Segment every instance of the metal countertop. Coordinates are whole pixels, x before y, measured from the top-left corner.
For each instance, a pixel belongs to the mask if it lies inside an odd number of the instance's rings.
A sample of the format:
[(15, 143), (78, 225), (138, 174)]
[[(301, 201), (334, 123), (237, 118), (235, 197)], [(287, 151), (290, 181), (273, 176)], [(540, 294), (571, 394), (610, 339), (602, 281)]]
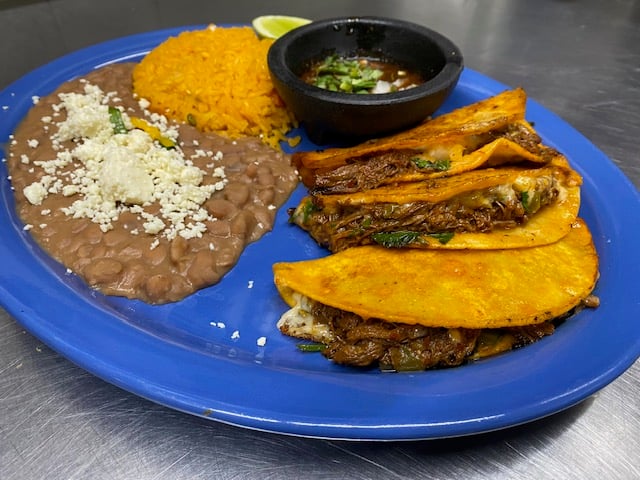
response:
[[(417, 478), (514, 479), (640, 479), (640, 361), (635, 364), (615, 381), (575, 407), (534, 422), (501, 431), (461, 438), (408, 442), (354, 442), (307, 439), (253, 431), (206, 420), (165, 408), (130, 394), (83, 371), (30, 335), (5, 311), (0, 309), (0, 479), (255, 479), (315, 478), (384, 479)], [(345, 15), (378, 15), (402, 18), (434, 28), (451, 37), (463, 51), (467, 66), (508, 85), (524, 87), (528, 95), (575, 127), (616, 163), (638, 188), (640, 181), (640, 1), (626, 0), (540, 1), (512, 0), (386, 1), (326, 0), (319, 2), (236, 0), (231, 2), (150, 0), (102, 2), (85, 0), (19, 1), (0, 0), (0, 90), (33, 69), (77, 49), (130, 34), (177, 26), (210, 23), (246, 23), (260, 14), (280, 13), (317, 19)], [(638, 218), (638, 212), (628, 211), (630, 221)]]

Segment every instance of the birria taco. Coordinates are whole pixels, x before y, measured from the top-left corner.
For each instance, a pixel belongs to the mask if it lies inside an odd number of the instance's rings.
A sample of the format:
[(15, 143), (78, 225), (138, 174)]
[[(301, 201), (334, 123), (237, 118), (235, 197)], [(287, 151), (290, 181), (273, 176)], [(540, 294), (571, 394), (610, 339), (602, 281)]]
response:
[(298, 152), (293, 154), (292, 161), (298, 169), (303, 182), (313, 193), (346, 193), (371, 189), (382, 185), (454, 175), (478, 168), (511, 163), (528, 162), (535, 164), (548, 163), (558, 152), (543, 144), (533, 127), (525, 120), (526, 94), (521, 88), (507, 91), (434, 118), (418, 126), (391, 136), (373, 140), (348, 148), (336, 148), (320, 151)]
[(291, 308), (279, 320), (278, 327), (282, 333), (312, 342), (328, 358), (337, 363), (356, 366), (374, 366), (395, 370), (420, 370), (434, 367), (453, 366), (528, 344), (554, 332), (555, 324), (583, 306), (595, 306), (597, 299), (592, 294), (598, 275), (598, 260), (589, 230), (581, 219), (576, 219), (566, 237), (549, 245), (509, 250), (452, 250), (389, 249), (378, 246), (355, 247), (320, 259), (273, 265), (274, 281), (281, 296)]
[(306, 196), (290, 214), (291, 221), (309, 232), (318, 243), (334, 252), (355, 246), (378, 244), (388, 247), (459, 249), (475, 248), (480, 249), (517, 248), (553, 243), (566, 235), (577, 216), (580, 205), (580, 190), (581, 178), (568, 165), (563, 156), (557, 156), (550, 163), (538, 168), (515, 166), (474, 170), (458, 175), (387, 186), (355, 193), (326, 195), (322, 194)]
[(443, 115), (401, 134), (349, 148), (296, 154), (295, 159), (303, 180), (311, 191), (290, 214), (290, 220), (307, 231), (320, 244), (335, 253), (350, 247), (374, 244), (392, 247), (463, 249), (519, 248), (552, 243), (566, 235), (578, 214), (582, 179), (562, 154), (543, 144), (533, 128), (524, 119), (526, 99), (523, 90), (506, 91), (494, 97)]

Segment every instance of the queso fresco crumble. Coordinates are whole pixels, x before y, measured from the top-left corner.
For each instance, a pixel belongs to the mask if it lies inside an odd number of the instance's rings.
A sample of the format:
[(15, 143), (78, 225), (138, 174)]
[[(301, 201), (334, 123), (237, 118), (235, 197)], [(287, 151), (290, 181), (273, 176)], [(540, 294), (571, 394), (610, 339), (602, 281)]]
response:
[[(110, 103), (117, 103), (116, 91), (105, 93), (96, 85), (80, 80), (83, 85), (83, 92), (59, 93), (60, 103), (53, 105), (54, 115), (41, 118), (44, 123), (57, 125), (57, 132), (49, 137), (57, 154), (54, 159), (33, 162), (34, 166), (42, 169), (45, 174), (38, 180), (25, 187), (23, 193), (30, 203), (39, 206), (50, 193), (77, 197), (70, 206), (63, 209), (65, 214), (79, 218), (86, 218), (98, 224), (103, 232), (110, 230), (122, 211), (131, 211), (145, 218), (144, 233), (160, 234), (172, 240), (177, 234), (187, 239), (199, 236), (206, 230), (205, 220), (216, 220), (201, 206), (214, 192), (223, 189), (227, 182), (222, 166), (213, 165), (211, 175), (219, 180), (211, 184), (201, 183), (206, 172), (192, 164), (195, 157), (208, 157), (214, 162), (221, 160), (224, 153), (198, 150), (188, 159), (179, 148), (164, 148), (148, 130), (177, 145), (178, 133), (175, 126), (168, 126), (165, 117), (148, 111), (148, 103), (143, 99), (138, 102), (149, 122), (145, 121), (147, 131), (132, 127), (132, 119), (121, 107), (109, 107)], [(149, 214), (141, 207), (157, 201), (160, 207), (158, 214)], [(114, 108), (125, 129), (117, 134), (113, 123)], [(56, 124), (55, 119), (63, 109), (67, 117)], [(63, 170), (76, 160), (82, 164), (71, 170)], [(40, 141), (30, 139), (26, 143), (36, 149)], [(30, 164), (29, 155), (21, 154), (21, 162)], [(71, 149), (64, 146), (67, 141), (75, 141)]]
[(172, 123), (163, 116), (150, 111), (148, 102), (133, 96), (131, 82), (132, 64), (115, 64), (95, 71), (82, 78), (67, 83), (50, 95), (39, 99), (16, 131), (10, 146), (8, 162), (18, 212), (32, 236), (46, 251), (94, 287), (107, 294), (120, 295), (155, 303), (174, 302), (199, 289), (217, 282), (235, 263), (246, 244), (256, 240), (272, 227), (276, 212), (296, 186), (297, 178), (288, 156), (251, 138), (232, 140), (213, 134), (203, 134), (190, 125)]

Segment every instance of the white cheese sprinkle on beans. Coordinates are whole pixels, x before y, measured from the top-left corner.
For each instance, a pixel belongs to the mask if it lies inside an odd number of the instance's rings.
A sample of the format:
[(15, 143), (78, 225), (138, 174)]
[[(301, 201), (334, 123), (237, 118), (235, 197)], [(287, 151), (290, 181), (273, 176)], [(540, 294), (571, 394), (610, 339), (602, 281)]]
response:
[[(130, 129), (125, 133), (115, 133), (109, 110), (109, 103), (119, 101), (114, 92), (105, 94), (99, 87), (84, 81), (84, 91), (80, 93), (64, 93), (59, 95), (60, 103), (53, 107), (56, 112), (66, 111), (66, 119), (57, 123), (58, 131), (50, 138), (58, 151), (56, 159), (34, 162), (46, 173), (41, 179), (24, 188), (24, 194), (31, 204), (38, 205), (51, 193), (78, 197), (69, 207), (63, 210), (64, 214), (78, 218), (87, 218), (98, 224), (103, 232), (111, 231), (113, 223), (123, 211), (137, 211), (145, 220), (145, 233), (163, 236), (171, 240), (179, 235), (187, 239), (201, 236), (206, 229), (205, 221), (213, 221), (201, 205), (215, 192), (224, 189), (226, 182), (224, 168), (216, 167), (211, 175), (221, 180), (213, 184), (203, 184), (204, 172), (194, 165), (191, 159), (185, 157), (179, 147), (168, 149), (163, 147), (144, 131), (131, 128), (131, 121), (126, 112), (121, 111), (123, 123)], [(176, 141), (178, 129), (168, 127), (166, 117), (146, 111), (151, 123), (165, 137)], [(155, 202), (161, 206), (158, 214), (152, 215), (133, 207), (148, 205)], [(71, 163), (76, 159), (83, 165), (64, 178), (59, 172)], [(69, 140), (74, 140), (74, 146), (65, 150), (62, 145)], [(143, 109), (148, 108), (149, 103), (143, 99), (138, 102)], [(38, 146), (36, 140), (29, 140), (28, 145), (34, 149)], [(53, 123), (52, 117), (42, 118), (43, 123)], [(216, 152), (214, 159), (222, 159), (222, 152)], [(22, 163), (28, 164), (31, 160), (23, 155)], [(214, 156), (213, 151), (200, 154)]]

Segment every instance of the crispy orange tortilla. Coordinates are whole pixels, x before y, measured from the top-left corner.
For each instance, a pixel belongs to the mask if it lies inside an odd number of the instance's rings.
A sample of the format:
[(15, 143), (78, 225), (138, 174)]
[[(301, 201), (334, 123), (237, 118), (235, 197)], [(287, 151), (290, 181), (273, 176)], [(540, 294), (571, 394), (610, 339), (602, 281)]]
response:
[(576, 186), (566, 189), (566, 195), (554, 205), (543, 208), (523, 225), (509, 229), (497, 229), (487, 233), (475, 232), (456, 233), (449, 241), (443, 244), (436, 239), (427, 235), (421, 236), (422, 242), (417, 242), (411, 245), (412, 248), (422, 248), (446, 250), (476, 249), (480, 250), (511, 249), (523, 248), (544, 245), (556, 242), (566, 236), (570, 231), (578, 215), (580, 204), (580, 188)]
[[(528, 169), (519, 167), (490, 168), (466, 172), (460, 175), (398, 185), (389, 185), (370, 190), (349, 194), (315, 195), (315, 204), (326, 212), (339, 211), (348, 206), (354, 206), (378, 204), (406, 204), (414, 202), (424, 202), (433, 203), (444, 202), (457, 195), (469, 193), (501, 185), (511, 185), (517, 177), (554, 176), (563, 190), (560, 196), (553, 204), (543, 207), (529, 218), (525, 224), (509, 229), (495, 229), (490, 232), (470, 232), (456, 233), (447, 243), (442, 243), (432, 236), (426, 234), (421, 236), (421, 241), (413, 242), (407, 247), (425, 249), (484, 249), (484, 250), (528, 247), (556, 242), (565, 236), (578, 216), (580, 205), (580, 186), (583, 180), (578, 173), (570, 167), (565, 157), (558, 154), (549, 164), (539, 168)], [(300, 202), (298, 209), (303, 208), (309, 200), (308, 196)], [(306, 228), (304, 224), (299, 224), (302, 228)]]
[(345, 194), (315, 195), (319, 205), (351, 205), (385, 203), (405, 204), (413, 202), (420, 202), (439, 203), (461, 194), (477, 191), (501, 185), (512, 184), (517, 177), (538, 177), (552, 175), (559, 179), (563, 186), (573, 186), (581, 184), (581, 178), (576, 172), (559, 164), (552, 164), (538, 168), (507, 167), (501, 168), (490, 168), (470, 171), (457, 175), (416, 182), (388, 185), (369, 190)]
[(496, 229), (490, 232), (466, 232), (456, 233), (445, 243), (440, 242), (436, 237), (426, 234), (420, 236), (420, 241), (415, 241), (404, 248), (451, 250), (473, 249), (482, 250), (510, 249), (530, 247), (554, 243), (568, 234), (579, 213), (581, 195), (580, 186), (567, 187), (563, 197), (554, 204), (543, 208), (534, 215), (523, 225), (508, 229)]
[(407, 249), (392, 250), (374, 246), (352, 248), (320, 259), (291, 263), (276, 263), (273, 268), (275, 283), (283, 299), (291, 306), (295, 305), (294, 292), (321, 303), (368, 318), (433, 327), (458, 328), (496, 328), (536, 324), (561, 316), (580, 304), (593, 291), (598, 275), (598, 258), (588, 226), (579, 218), (562, 240), (546, 246), (520, 249), (482, 251), (478, 250), (438, 251)]
[(515, 122), (520, 122), (524, 120), (526, 105), (526, 94), (523, 89), (517, 88), (460, 108), (429, 120), (411, 129), (389, 136), (373, 140), (348, 148), (332, 148), (321, 151), (301, 152), (293, 154), (293, 161), (296, 167), (314, 170), (320, 168), (333, 168), (345, 164), (350, 158), (370, 155), (374, 153), (401, 148), (419, 148), (433, 142), (444, 143), (450, 142), (452, 138), (473, 135), (486, 132), (503, 127)]
[[(426, 168), (422, 170), (409, 171), (395, 174), (382, 181), (382, 185), (389, 184), (396, 184), (455, 175), (484, 167), (496, 167), (501, 165), (514, 164), (529, 162), (533, 164), (541, 165), (548, 162), (548, 158), (532, 153), (511, 140), (500, 137), (481, 147), (466, 153), (467, 149), (459, 139), (453, 138), (424, 152), (416, 151), (414, 158), (431, 161), (431, 155), (444, 155), (449, 163), (448, 168), (442, 170)], [(319, 168), (314, 170), (298, 165), (297, 167), (302, 180), (307, 187), (312, 188), (316, 186), (316, 177), (326, 172), (332, 171), (339, 172), (349, 167), (344, 165), (331, 168)]]
[[(411, 129), (386, 137), (369, 141), (349, 148), (330, 148), (322, 151), (298, 152), (293, 154), (292, 161), (298, 170), (303, 183), (310, 188), (315, 184), (315, 177), (317, 173), (338, 168), (357, 159), (365, 159), (373, 155), (402, 150), (428, 151), (440, 148), (450, 150), (453, 145), (469, 145), (475, 135), (480, 135), (518, 122), (533, 132), (533, 128), (524, 119), (527, 98), (523, 89), (519, 88), (504, 92), (429, 120)], [(458, 155), (452, 150), (452, 170), (446, 173), (452, 174), (478, 167), (489, 158), (483, 155), (465, 159), (466, 155)], [(527, 154), (518, 160), (543, 161), (538, 156)], [(522, 154), (526, 151), (514, 143), (507, 141), (515, 146), (516, 152)], [(426, 172), (419, 177), (434, 176), (434, 172)], [(440, 176), (436, 171), (435, 176)]]

